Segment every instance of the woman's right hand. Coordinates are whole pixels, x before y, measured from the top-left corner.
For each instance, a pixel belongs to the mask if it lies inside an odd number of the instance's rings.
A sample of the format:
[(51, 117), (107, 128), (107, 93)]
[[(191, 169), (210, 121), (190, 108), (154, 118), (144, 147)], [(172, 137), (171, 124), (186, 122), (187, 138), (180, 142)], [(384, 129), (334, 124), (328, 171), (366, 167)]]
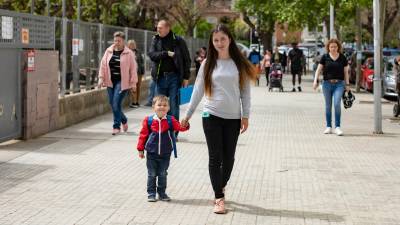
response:
[(313, 88), (315, 91), (318, 87), (318, 84), (315, 80), (313, 83)]
[(99, 78), (98, 81), (98, 86), (99, 88), (103, 87), (104, 83), (104, 82), (102, 78)]

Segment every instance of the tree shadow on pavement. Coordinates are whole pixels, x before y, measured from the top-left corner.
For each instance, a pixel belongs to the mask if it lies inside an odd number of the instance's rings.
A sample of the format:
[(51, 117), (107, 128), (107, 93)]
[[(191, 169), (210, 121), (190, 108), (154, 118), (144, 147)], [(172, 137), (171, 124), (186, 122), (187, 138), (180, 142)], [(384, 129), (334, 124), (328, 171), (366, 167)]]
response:
[[(288, 210), (272, 209), (268, 209), (258, 206), (248, 204), (238, 203), (234, 201), (226, 201), (226, 207), (228, 212), (238, 212), (250, 215), (263, 216), (269, 216), (282, 217), (293, 218), (316, 219), (328, 221), (342, 222), (346, 219), (342, 216), (330, 213), (326, 213), (307, 211)], [(208, 206), (212, 207), (212, 201), (208, 199), (186, 199), (182, 200), (178, 199), (173, 199), (170, 203), (186, 205), (204, 206)]]

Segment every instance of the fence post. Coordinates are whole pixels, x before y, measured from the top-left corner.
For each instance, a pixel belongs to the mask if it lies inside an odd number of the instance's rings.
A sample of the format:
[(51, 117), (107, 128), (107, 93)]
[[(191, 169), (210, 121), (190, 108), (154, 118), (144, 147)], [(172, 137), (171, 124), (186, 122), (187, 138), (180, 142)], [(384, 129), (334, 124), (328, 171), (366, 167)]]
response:
[(124, 27), (125, 39), (127, 42), (129, 40), (128, 33), (128, 27)]
[(147, 50), (148, 52), (147, 47), (147, 42), (148, 32), (146, 29), (144, 32), (144, 71), (145, 69), (144, 74), (146, 74), (147, 70), (146, 72), (147, 68)]
[(67, 34), (67, 25), (68, 19), (64, 17), (62, 19), (62, 26), (61, 45), (61, 53), (62, 51), (61, 57), (61, 61), (62, 65), (61, 70), (61, 88), (60, 93), (63, 98), (65, 96), (66, 88), (66, 79), (67, 61), (66, 62), (67, 54), (66, 55), (67, 48), (67, 44), (66, 40)]
[(103, 24), (99, 24), (98, 27), (99, 25), (99, 42), (98, 57), (99, 67), (101, 66), (101, 62), (103, 54)]
[(72, 62), (73, 82), (73, 93), (77, 93), (80, 92), (80, 82), (79, 63), (79, 40), (80, 42), (79, 35), (79, 27), (80, 23), (76, 21), (74, 21), (73, 24), (73, 37), (71, 41), (72, 41)]

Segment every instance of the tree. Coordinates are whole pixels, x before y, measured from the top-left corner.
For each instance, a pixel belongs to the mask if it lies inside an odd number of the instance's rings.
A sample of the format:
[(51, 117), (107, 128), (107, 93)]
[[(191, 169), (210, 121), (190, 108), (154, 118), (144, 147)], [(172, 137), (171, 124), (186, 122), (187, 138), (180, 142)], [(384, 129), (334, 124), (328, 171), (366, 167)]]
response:
[[(275, 24), (278, 18), (278, 10), (280, 7), (281, 1), (275, 0), (237, 0), (235, 6), (241, 13), (243, 17), (244, 22), (253, 30), (257, 30), (261, 40), (261, 42), (264, 46), (264, 49), (272, 49), (272, 39), (275, 29)], [(249, 17), (254, 17), (257, 19), (253, 20)]]

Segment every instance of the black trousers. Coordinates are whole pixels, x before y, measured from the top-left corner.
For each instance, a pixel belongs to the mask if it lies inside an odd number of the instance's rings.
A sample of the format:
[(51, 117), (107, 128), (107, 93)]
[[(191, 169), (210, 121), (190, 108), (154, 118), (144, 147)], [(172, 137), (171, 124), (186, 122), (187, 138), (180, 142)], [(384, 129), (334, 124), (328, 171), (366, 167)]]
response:
[(240, 131), (241, 119), (224, 119), (210, 114), (208, 117), (203, 117), (203, 128), (207, 143), (209, 155), (209, 173), (213, 189), (215, 194), (215, 198), (223, 198), (224, 194), (222, 190), (226, 185), (230, 178), (234, 163), (235, 157), (235, 152), (238, 138)]

